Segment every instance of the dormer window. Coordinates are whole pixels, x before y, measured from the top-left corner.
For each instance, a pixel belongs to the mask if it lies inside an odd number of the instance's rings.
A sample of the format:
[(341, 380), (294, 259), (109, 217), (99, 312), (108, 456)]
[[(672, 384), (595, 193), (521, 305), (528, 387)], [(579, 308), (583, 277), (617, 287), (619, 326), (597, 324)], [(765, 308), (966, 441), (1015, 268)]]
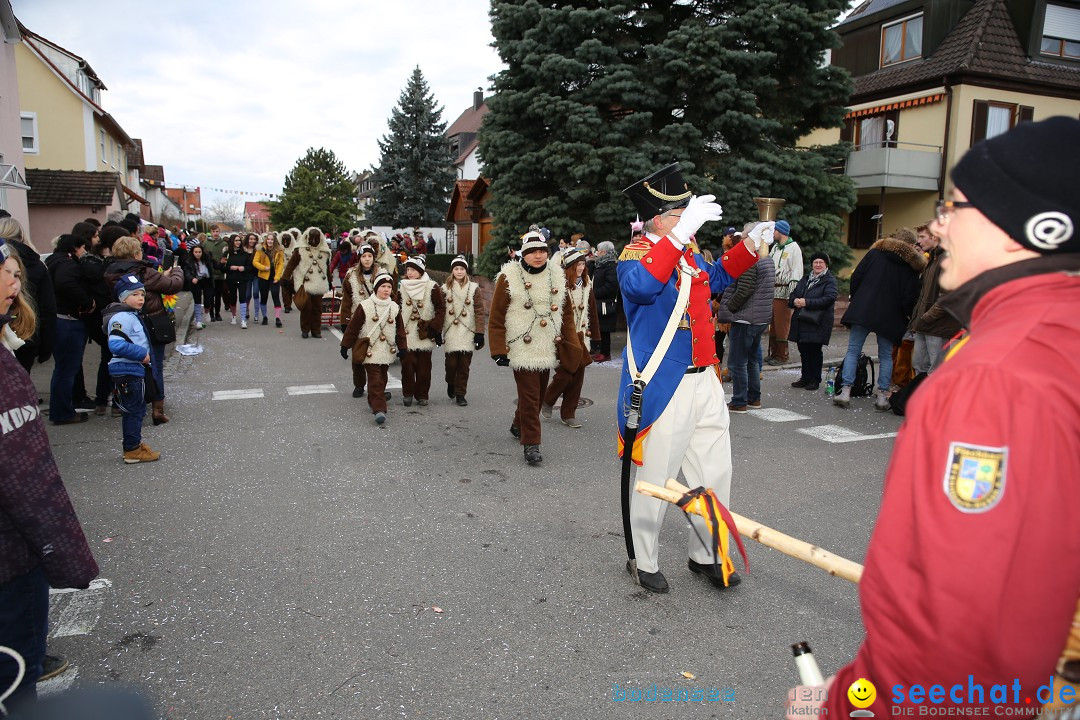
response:
[(1067, 7), (1048, 3), (1046, 9), (1041, 47), (1041, 54), (1072, 59), (1080, 59), (1080, 8)]
[(883, 26), (881, 40), (881, 56), (880, 65), (883, 67), (920, 58), (922, 54), (923, 24), (923, 14), (917, 14)]

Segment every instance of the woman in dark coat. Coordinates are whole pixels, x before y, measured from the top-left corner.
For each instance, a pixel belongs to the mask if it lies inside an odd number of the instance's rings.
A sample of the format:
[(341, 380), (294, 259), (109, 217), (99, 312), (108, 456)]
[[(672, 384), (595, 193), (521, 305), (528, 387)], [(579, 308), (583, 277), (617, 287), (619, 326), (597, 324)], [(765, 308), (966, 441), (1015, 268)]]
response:
[(830, 257), (825, 253), (817, 252), (811, 256), (811, 271), (798, 282), (788, 299), (788, 306), (795, 309), (792, 317), (788, 340), (797, 343), (801, 359), (801, 376), (799, 380), (791, 383), (792, 387), (813, 391), (819, 388), (822, 376), (823, 346), (829, 343), (834, 322), (834, 306), (837, 296), (837, 281), (829, 270)]
[(842, 407), (850, 405), (850, 393), (860, 352), (870, 332), (876, 333), (878, 349), (878, 385), (874, 408), (881, 412), (889, 409), (888, 393), (892, 375), (892, 348), (901, 342), (920, 292), (920, 275), (926, 265), (926, 258), (914, 245), (917, 236), (909, 229), (901, 228), (890, 237), (876, 241), (852, 274), (850, 286), (851, 302), (841, 321), (846, 326), (850, 327), (849, 344), (842, 371), (843, 388), (834, 398), (834, 403)]
[(614, 253), (614, 245), (609, 241), (604, 241), (598, 244), (594, 261), (593, 291), (598, 313), (600, 336), (598, 351), (592, 356), (595, 362), (605, 362), (611, 359), (611, 333), (615, 330), (618, 310), (618, 281), (616, 268), (617, 258)]

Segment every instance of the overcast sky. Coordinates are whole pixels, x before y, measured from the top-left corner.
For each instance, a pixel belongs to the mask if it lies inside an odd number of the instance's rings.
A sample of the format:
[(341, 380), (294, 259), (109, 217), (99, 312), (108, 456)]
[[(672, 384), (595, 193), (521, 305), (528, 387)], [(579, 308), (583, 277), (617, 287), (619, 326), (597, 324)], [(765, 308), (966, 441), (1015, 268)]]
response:
[(16, 15), (27, 28), (87, 60), (107, 87), (101, 102), (131, 137), (143, 139), (146, 164), (163, 165), (167, 185), (202, 185), (204, 206), (216, 199), (211, 187), (262, 193), (280, 192), (284, 177), (309, 146), (329, 148), (354, 172), (379, 164), (377, 140), (387, 133), (387, 121), (414, 67), (420, 67), (448, 124), (470, 105), (475, 88), (489, 88), (489, 77), (503, 67), (492, 46), (487, 0), (389, 0), (307, 0), (303, 3), (269, 0), (153, 2), (142, 0), (11, 0)]

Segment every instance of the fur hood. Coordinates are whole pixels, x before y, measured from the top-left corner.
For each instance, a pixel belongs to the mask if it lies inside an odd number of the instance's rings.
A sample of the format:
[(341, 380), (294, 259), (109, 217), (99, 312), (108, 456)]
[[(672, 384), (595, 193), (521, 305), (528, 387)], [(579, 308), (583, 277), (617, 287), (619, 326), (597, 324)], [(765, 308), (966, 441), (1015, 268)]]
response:
[[(300, 238), (297, 242), (298, 247), (314, 247), (321, 250), (325, 250), (327, 254), (330, 254), (330, 249), (324, 234), (318, 227), (309, 227), (302, 233)], [(312, 231), (316, 232), (320, 240), (319, 245), (314, 246), (310, 246), (308, 239)]]
[(921, 274), (927, 265), (927, 260), (924, 254), (915, 246), (893, 238), (884, 238), (875, 242), (870, 249), (892, 254), (902, 262), (907, 264), (917, 273)]

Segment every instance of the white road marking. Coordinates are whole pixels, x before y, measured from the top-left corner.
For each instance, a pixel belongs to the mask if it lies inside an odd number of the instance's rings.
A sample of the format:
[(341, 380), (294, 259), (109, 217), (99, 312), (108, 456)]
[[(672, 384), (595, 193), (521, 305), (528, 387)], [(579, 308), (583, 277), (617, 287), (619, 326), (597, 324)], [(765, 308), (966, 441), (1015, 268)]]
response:
[(897, 437), (897, 432), (866, 435), (835, 425), (825, 425), (806, 428), (797, 428), (798, 432), (805, 434), (830, 443), (844, 443)]
[(235, 390), (223, 391), (217, 391), (213, 393), (212, 400), (230, 400), (243, 399), (264, 398), (263, 389), (256, 388), (256, 389)]
[(42, 698), (60, 694), (70, 689), (73, 685), (78, 676), (78, 668), (74, 666), (70, 666), (66, 671), (55, 677), (45, 681), (37, 683), (36, 688), (38, 697)]
[(770, 422), (787, 422), (811, 419), (808, 416), (803, 415), (780, 408), (763, 408), (761, 409), (750, 409), (749, 414)]
[(70, 593), (53, 595), (50, 601), (50, 613), (55, 618), (48, 636), (54, 638), (90, 634), (99, 619), (99, 615), (111, 585), (108, 581), (94, 588)]
[(339, 341), (343, 339), (343, 333), (339, 329), (332, 327), (328, 328), (332, 334), (337, 337)]
[(317, 385), (295, 386), (287, 386), (287, 392), (290, 395), (330, 394), (338, 392), (334, 384), (321, 384)]
[[(112, 581), (104, 578), (99, 578), (92, 581), (89, 585), (88, 590), (97, 590), (112, 587)], [(72, 588), (62, 588), (58, 589), (54, 588), (50, 588), (49, 592), (50, 596), (54, 595), (67, 594), (79, 592), (83, 592), (83, 590)]]
[(399, 378), (392, 374), (388, 373), (387, 379), (386, 390), (401, 389), (402, 385)]

